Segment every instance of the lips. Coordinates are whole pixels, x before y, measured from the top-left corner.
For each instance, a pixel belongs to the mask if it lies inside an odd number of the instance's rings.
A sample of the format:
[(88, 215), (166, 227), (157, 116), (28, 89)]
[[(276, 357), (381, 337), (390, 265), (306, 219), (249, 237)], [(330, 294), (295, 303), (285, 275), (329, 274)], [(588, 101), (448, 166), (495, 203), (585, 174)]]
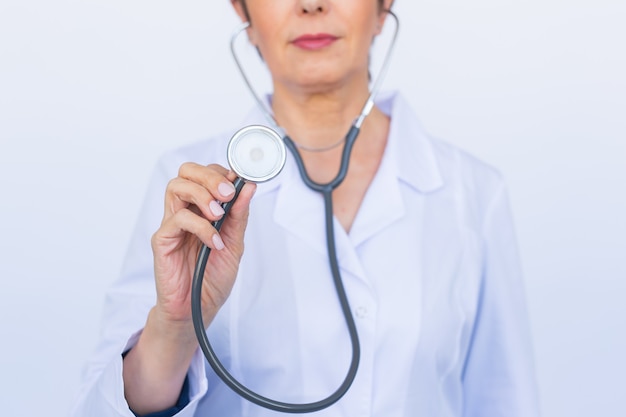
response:
[(322, 49), (329, 46), (335, 42), (338, 38), (335, 36), (328, 34), (320, 33), (322, 34), (307, 34), (300, 36), (292, 41), (292, 44), (302, 49), (309, 50), (317, 50)]

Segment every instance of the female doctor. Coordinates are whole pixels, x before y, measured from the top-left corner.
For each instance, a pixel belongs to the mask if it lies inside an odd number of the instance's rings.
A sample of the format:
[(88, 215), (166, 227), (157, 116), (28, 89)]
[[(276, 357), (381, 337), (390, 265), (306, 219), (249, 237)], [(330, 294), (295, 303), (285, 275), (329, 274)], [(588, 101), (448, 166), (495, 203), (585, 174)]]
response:
[[(202, 298), (204, 324), (218, 356), (244, 384), (266, 396), (288, 402), (312, 402), (330, 395), (342, 382), (351, 360), (350, 341), (336, 297), (327, 258), (322, 196), (304, 186), (292, 156), (278, 177), (268, 183), (245, 185), (218, 233), (211, 224), (225, 214), (219, 203), (233, 199), (235, 175), (224, 167), (228, 134), (176, 150), (162, 158), (149, 189), (121, 278), (107, 294), (103, 338), (86, 371), (84, 384), (74, 416), (269, 416), (282, 415), (241, 399), (216, 377), (198, 349), (190, 308), (191, 281), (200, 241), (212, 249), (205, 273)], [(361, 348), (359, 369), (348, 393), (316, 416), (437, 416), (529, 417), (538, 415), (528, 326), (518, 259), (504, 183), (496, 171), (448, 144), (429, 137), (399, 94), (382, 95), (365, 121), (353, 149), (345, 181), (332, 193), (336, 245), (342, 278), (356, 322)], [(251, 24), (246, 32), (272, 74), (273, 92), (269, 104), (278, 123), (297, 144), (310, 178), (321, 183), (333, 179), (339, 168), (344, 136), (369, 96), (369, 49), (385, 22), (392, 0), (231, 0), (237, 15)], [(261, 111), (254, 110), (242, 125), (265, 122)]]

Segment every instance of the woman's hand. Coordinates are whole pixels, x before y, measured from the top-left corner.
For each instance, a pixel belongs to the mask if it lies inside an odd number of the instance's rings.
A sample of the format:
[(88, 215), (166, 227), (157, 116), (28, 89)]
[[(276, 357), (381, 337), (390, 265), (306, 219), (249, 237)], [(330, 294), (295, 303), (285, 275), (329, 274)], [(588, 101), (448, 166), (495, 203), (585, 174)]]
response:
[(212, 248), (204, 275), (202, 301), (204, 323), (208, 326), (226, 300), (233, 286), (243, 251), (243, 239), (248, 217), (250, 201), (257, 186), (249, 183), (244, 186), (223, 224), (219, 235), (212, 225), (214, 221), (219, 220), (224, 214), (219, 202), (228, 202), (235, 196), (235, 189), (232, 183), (235, 179), (235, 175), (219, 165), (203, 166), (191, 163), (187, 163), (181, 166), (177, 177), (168, 184), (165, 197), (165, 211), (161, 225), (152, 238), (152, 245), (157, 295), (156, 305), (150, 311), (146, 325), (137, 343), (125, 356), (123, 372), (125, 395), (130, 408), (136, 413), (143, 414), (160, 411), (173, 406), (177, 400), (197, 344), (191, 316), (191, 290), (193, 274), (201, 242)]
[(235, 189), (232, 183), (236, 176), (218, 164), (207, 167), (191, 163), (187, 163), (180, 167), (179, 175), (168, 184), (165, 199), (165, 212), (161, 226), (152, 238), (157, 295), (157, 309), (162, 319), (174, 322), (191, 322), (191, 281), (200, 246), (200, 241), (212, 249), (207, 266), (204, 279), (202, 302), (205, 321), (207, 325), (223, 304), (228, 296), (233, 285), (243, 251), (243, 236), (247, 224), (249, 203), (255, 188), (255, 184), (246, 184), (232, 207), (220, 233), (215, 230), (211, 223), (221, 218), (224, 213), (219, 202), (228, 202), (234, 197)]

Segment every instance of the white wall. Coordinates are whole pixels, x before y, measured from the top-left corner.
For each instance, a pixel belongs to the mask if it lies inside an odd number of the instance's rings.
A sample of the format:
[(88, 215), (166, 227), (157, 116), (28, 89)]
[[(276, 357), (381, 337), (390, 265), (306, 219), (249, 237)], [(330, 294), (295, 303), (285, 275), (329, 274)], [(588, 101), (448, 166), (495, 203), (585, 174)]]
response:
[[(105, 288), (116, 277), (149, 173), (159, 153), (238, 123), (251, 104), (227, 52), (227, 40), (236, 22), (227, 1), (91, 0), (6, 0), (0, 3), (0, 332), (0, 389), (3, 413), (8, 416), (64, 416), (78, 387), (80, 368), (94, 346)], [(431, 132), (461, 146), (501, 169), (509, 181), (526, 274), (540, 388), (545, 416), (626, 416), (622, 398), (626, 390), (626, 308), (623, 301), (626, 288), (626, 57), (626, 4), (618, 0), (554, 0), (502, 1), (406, 0), (396, 3), (403, 25), (399, 47), (385, 87), (402, 89)]]

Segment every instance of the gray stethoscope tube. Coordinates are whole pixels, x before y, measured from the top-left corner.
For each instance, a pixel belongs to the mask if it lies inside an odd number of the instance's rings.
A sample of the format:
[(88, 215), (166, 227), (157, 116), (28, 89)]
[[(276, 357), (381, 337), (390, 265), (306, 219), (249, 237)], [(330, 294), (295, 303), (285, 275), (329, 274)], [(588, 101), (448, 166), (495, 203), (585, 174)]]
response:
[(273, 128), (258, 125), (248, 126), (235, 133), (229, 143), (227, 154), (229, 165), (238, 176), (234, 183), (236, 194), (230, 202), (223, 204), (225, 213), (221, 219), (212, 224), (219, 231), (228, 212), (246, 181), (263, 182), (272, 179), (281, 171), (286, 159), (286, 147), (292, 152), (303, 181), (309, 188), (322, 194), (324, 199), (328, 256), (333, 280), (352, 343), (352, 360), (346, 376), (340, 387), (328, 397), (316, 402), (300, 404), (286, 403), (267, 398), (249, 389), (235, 379), (221, 363), (212, 348), (207, 336), (202, 316), (201, 298), (204, 273), (211, 249), (202, 244), (195, 269), (192, 284), (192, 309), (193, 323), (200, 347), (212, 368), (221, 380), (240, 396), (260, 406), (276, 411), (292, 413), (305, 413), (317, 411), (328, 407), (338, 401), (348, 390), (355, 378), (360, 358), (360, 349), (357, 331), (340, 274), (335, 245), (333, 218), (332, 191), (342, 183), (347, 173), (351, 151), (362, 124), (374, 105), (374, 99), (379, 89), (389, 64), (391, 53), (396, 42), (399, 26), (398, 18), (393, 12), (386, 11), (395, 20), (395, 28), (392, 39), (379, 74), (374, 83), (369, 96), (361, 112), (346, 135), (339, 171), (334, 179), (327, 183), (317, 183), (310, 178), (296, 144), (278, 125), (271, 112), (257, 94), (248, 79), (237, 57), (234, 45), (236, 39), (250, 24), (246, 23), (232, 36), (231, 47), (234, 58), (247, 86)]

